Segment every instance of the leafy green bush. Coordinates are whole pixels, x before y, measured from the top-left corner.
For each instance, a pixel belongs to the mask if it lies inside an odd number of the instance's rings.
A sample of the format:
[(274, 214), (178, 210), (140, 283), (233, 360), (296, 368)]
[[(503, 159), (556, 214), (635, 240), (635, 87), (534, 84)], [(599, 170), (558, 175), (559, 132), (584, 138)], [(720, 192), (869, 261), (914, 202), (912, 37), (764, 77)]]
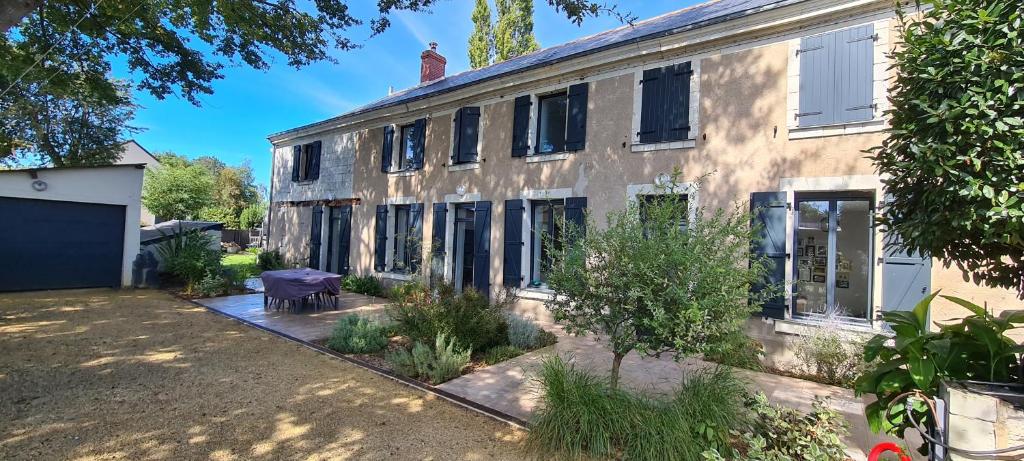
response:
[(351, 315), (339, 319), (326, 344), (329, 349), (344, 353), (373, 353), (383, 350), (388, 343), (384, 327), (359, 316)]
[(398, 284), (393, 286), (387, 290), (386, 297), (392, 300), (398, 301), (409, 300), (413, 297), (429, 294), (429, 287), (424, 283), (418, 280), (415, 280), (410, 282)]
[(763, 393), (758, 393), (746, 401), (751, 414), (749, 419), (751, 427), (745, 431), (733, 430), (732, 435), (736, 444), (734, 451), (715, 449), (709, 449), (703, 453), (704, 459), (714, 461), (734, 460), (753, 461), (786, 461), (795, 459), (813, 461), (842, 461), (848, 459), (844, 445), (840, 439), (847, 431), (845, 420), (839, 413), (825, 405), (823, 401), (815, 398), (811, 413), (805, 414), (793, 409), (771, 404)]
[(509, 360), (523, 354), (523, 350), (514, 346), (508, 345), (504, 345), (498, 346), (492, 348), (487, 351), (484, 357), (484, 363), (491, 365)]
[(540, 336), (540, 329), (531, 319), (522, 317), (513, 313), (509, 313), (506, 317), (508, 324), (508, 340), (509, 344), (519, 349), (526, 350), (532, 350), (537, 346)]
[(386, 353), (385, 358), (392, 366), (394, 371), (405, 376), (429, 380), (432, 384), (439, 384), (461, 375), (461, 371), (469, 364), (471, 349), (457, 349), (454, 338), (450, 340), (442, 333), (436, 336), (433, 349), (422, 342), (417, 341), (410, 352), (404, 349), (399, 349)]
[(638, 460), (698, 460), (703, 451), (710, 449), (727, 449), (730, 429), (744, 422), (743, 402), (746, 392), (743, 385), (727, 367), (695, 371), (672, 398), (648, 398), (617, 388), (611, 388), (607, 380), (581, 371), (556, 356), (544, 360), (539, 376), (543, 387), (542, 401), (527, 440), (527, 450), (538, 459), (608, 458)]
[(360, 276), (354, 275), (348, 275), (342, 279), (341, 285), (341, 289), (349, 292), (362, 294), (370, 296), (381, 296), (384, 292), (384, 288), (379, 278), (371, 275)]
[(219, 274), (221, 255), (219, 248), (213, 246), (216, 242), (212, 236), (198, 229), (183, 230), (179, 226), (179, 231), (171, 236), (165, 241), (157, 245), (157, 251), (161, 257), (163, 265), (163, 271), (170, 274), (184, 283), (188, 292), (194, 292), (197, 284), (210, 274)]
[(706, 360), (724, 365), (758, 371), (763, 370), (763, 365), (761, 359), (764, 355), (764, 348), (761, 343), (743, 334), (736, 334), (731, 338), (705, 354), (704, 356)]
[(1024, 347), (1006, 335), (1008, 331), (1024, 327), (1024, 312), (1016, 311), (1002, 318), (993, 316), (982, 307), (968, 301), (950, 296), (941, 296), (967, 309), (972, 313), (955, 324), (941, 325), (938, 332), (929, 331), (927, 320), (931, 302), (939, 292), (926, 296), (912, 311), (882, 312), (882, 318), (895, 333), (895, 338), (882, 334), (874, 336), (864, 347), (864, 361), (880, 360), (877, 367), (860, 377), (855, 383), (856, 395), (873, 394), (878, 398), (864, 409), (871, 429), (902, 437), (906, 429), (914, 427), (906, 417), (908, 404), (915, 420), (929, 428), (933, 427), (934, 421), (924, 402), (917, 398), (898, 400), (900, 396), (910, 392), (919, 392), (933, 399), (937, 394), (940, 381), (976, 380), (1000, 383), (1020, 382), (1024, 373), (1020, 364), (1020, 356), (1024, 351)]
[(440, 334), (449, 334), (460, 347), (478, 350), (484, 350), (507, 343), (507, 325), (504, 314), (507, 301), (502, 299), (492, 304), (485, 296), (469, 288), (462, 293), (456, 293), (452, 285), (441, 285), (434, 294), (424, 287), (422, 291), (410, 293), (403, 299), (393, 300), (388, 309), (390, 318), (394, 320), (399, 333), (421, 342), (429, 342)]
[(236, 270), (232, 268), (224, 267), (212, 270), (202, 279), (196, 285), (194, 291), (202, 297), (208, 297), (223, 296), (244, 291), (245, 287), (244, 282), (245, 277)]
[(265, 203), (257, 203), (244, 208), (239, 215), (239, 220), (240, 228), (248, 230), (255, 229), (261, 225), (266, 214), (267, 206)]
[(268, 271), (284, 269), (286, 265), (282, 256), (279, 251), (280, 250), (272, 250), (262, 251), (257, 254), (257, 266), (260, 271)]

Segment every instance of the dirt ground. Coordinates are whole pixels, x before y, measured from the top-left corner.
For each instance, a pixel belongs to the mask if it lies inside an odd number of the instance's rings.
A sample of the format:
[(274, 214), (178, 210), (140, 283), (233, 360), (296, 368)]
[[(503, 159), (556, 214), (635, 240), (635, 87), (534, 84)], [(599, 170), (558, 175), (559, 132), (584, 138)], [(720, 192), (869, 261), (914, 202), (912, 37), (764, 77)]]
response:
[(523, 433), (496, 421), (373, 374), (362, 369), (216, 315), (157, 291), (80, 290), (0, 295), (0, 459), (99, 459), (236, 460), (259, 459), (373, 459), (467, 460), (520, 459)]

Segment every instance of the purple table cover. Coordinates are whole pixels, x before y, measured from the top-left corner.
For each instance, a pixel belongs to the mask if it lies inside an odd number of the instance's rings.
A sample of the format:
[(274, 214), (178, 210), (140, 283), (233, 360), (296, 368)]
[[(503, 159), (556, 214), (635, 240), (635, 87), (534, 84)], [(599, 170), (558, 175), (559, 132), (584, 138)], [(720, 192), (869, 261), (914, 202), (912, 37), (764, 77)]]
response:
[(266, 271), (261, 274), (266, 296), (276, 299), (289, 300), (296, 300), (316, 293), (325, 292), (335, 296), (340, 293), (341, 276), (336, 274), (312, 269), (305, 268), (271, 271)]

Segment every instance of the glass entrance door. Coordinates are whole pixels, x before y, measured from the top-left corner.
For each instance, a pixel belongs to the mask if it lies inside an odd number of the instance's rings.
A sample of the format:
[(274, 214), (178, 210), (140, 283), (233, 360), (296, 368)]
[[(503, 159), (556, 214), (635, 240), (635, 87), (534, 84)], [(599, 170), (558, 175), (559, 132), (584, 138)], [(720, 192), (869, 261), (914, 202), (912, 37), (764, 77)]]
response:
[(473, 287), (474, 261), (474, 252), (475, 232), (474, 225), (475, 213), (473, 204), (461, 204), (455, 206), (455, 216), (453, 242), (453, 279), (456, 291), (461, 292), (464, 287)]
[(857, 320), (869, 320), (871, 300), (871, 259), (873, 236), (873, 208), (870, 196), (830, 195), (798, 196), (796, 201), (797, 209), (795, 224), (795, 254), (793, 271), (795, 282), (793, 305), (794, 316), (814, 317), (829, 314)]

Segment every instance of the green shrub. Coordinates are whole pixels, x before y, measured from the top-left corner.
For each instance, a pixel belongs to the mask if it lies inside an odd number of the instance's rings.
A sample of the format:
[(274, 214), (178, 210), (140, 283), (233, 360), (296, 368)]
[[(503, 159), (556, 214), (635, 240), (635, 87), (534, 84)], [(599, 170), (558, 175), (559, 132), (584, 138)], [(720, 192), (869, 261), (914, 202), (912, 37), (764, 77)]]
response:
[(703, 451), (710, 449), (724, 449), (729, 436), (729, 429), (743, 423), (744, 386), (726, 366), (697, 371), (685, 381), (676, 394), (669, 398), (649, 398), (610, 386), (608, 380), (581, 371), (552, 356), (543, 363), (540, 374), (543, 389), (542, 402), (527, 440), (527, 450), (538, 459), (608, 458), (638, 460), (697, 460)]
[(797, 340), (794, 352), (798, 360), (797, 371), (810, 376), (813, 380), (827, 384), (851, 388), (856, 379), (867, 370), (868, 366), (863, 360), (861, 355), (865, 342), (853, 334), (845, 333), (836, 328), (822, 327), (815, 328), (813, 333), (801, 337)]
[(454, 339), (449, 340), (443, 333), (436, 336), (433, 349), (422, 342), (417, 341), (413, 347), (411, 353), (403, 349), (392, 351), (386, 354), (385, 358), (392, 366), (394, 371), (405, 376), (429, 380), (432, 384), (439, 384), (461, 375), (461, 371), (468, 365), (471, 353), (470, 349), (459, 350), (456, 346)]
[(393, 300), (388, 309), (390, 318), (395, 321), (399, 333), (415, 340), (428, 343), (442, 333), (450, 336), (462, 348), (484, 350), (507, 343), (507, 325), (504, 314), (506, 301), (500, 300), (493, 304), (484, 296), (472, 289), (468, 289), (458, 295), (450, 285), (441, 285), (434, 294), (425, 289), (410, 293), (403, 299)]
[(326, 344), (330, 349), (344, 353), (356, 353), (360, 354), (377, 352), (383, 350), (388, 343), (384, 327), (359, 316), (351, 315), (339, 319)]
[(392, 300), (399, 301), (407, 300), (417, 296), (429, 294), (429, 287), (424, 283), (417, 280), (413, 281), (396, 285), (387, 290), (386, 297)]
[(497, 346), (488, 350), (484, 357), (484, 361), (487, 365), (491, 365), (511, 359), (523, 354), (523, 350), (514, 346), (508, 345), (504, 345), (500, 346)]
[(280, 250), (272, 250), (262, 251), (257, 254), (257, 267), (262, 271), (267, 271), (284, 269), (286, 265), (282, 256), (279, 251)]
[(341, 285), (341, 289), (349, 292), (362, 294), (370, 296), (381, 296), (384, 292), (384, 288), (379, 278), (371, 275), (360, 276), (354, 275), (348, 275), (342, 279)]
[(219, 296), (227, 292), (227, 285), (223, 276), (215, 273), (216, 272), (210, 272), (196, 284), (196, 291), (200, 296), (207, 297), (212, 297)]
[(182, 230), (179, 226), (179, 231), (157, 246), (157, 251), (162, 259), (163, 271), (170, 274), (184, 283), (188, 292), (195, 292), (197, 284), (211, 273), (219, 275), (221, 255), (219, 248), (214, 247), (215, 241), (213, 237), (198, 229)]
[(531, 350), (537, 347), (540, 334), (540, 328), (530, 319), (511, 313), (506, 317), (508, 325), (508, 338), (509, 344), (519, 349), (526, 350)]
[(847, 433), (846, 423), (842, 416), (819, 399), (815, 399), (812, 411), (807, 415), (796, 410), (771, 404), (763, 393), (759, 393), (747, 400), (747, 406), (751, 413), (751, 428), (745, 431), (732, 430), (732, 435), (737, 443), (736, 452), (712, 449), (706, 451), (703, 455), (705, 459), (715, 461), (733, 460), (756, 461), (785, 461), (795, 459), (813, 461), (840, 461), (848, 459), (845, 453), (845, 447), (840, 438)]
[(557, 336), (553, 333), (546, 330), (540, 330), (538, 334), (537, 344), (536, 347), (541, 348), (549, 346), (556, 344), (558, 340)]
[(764, 349), (761, 343), (743, 334), (737, 334), (722, 344), (717, 348), (705, 354), (705, 359), (719, 364), (752, 370), (759, 371), (763, 370), (761, 359), (764, 355)]

